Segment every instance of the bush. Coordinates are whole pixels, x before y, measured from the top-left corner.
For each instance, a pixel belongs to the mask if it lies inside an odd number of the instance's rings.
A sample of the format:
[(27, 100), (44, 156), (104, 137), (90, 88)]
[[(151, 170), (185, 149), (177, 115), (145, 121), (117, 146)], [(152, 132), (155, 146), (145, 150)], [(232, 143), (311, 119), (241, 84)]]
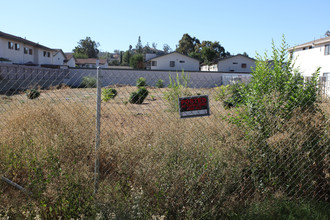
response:
[(30, 89), (32, 90), (28, 90), (27, 89), (26, 94), (29, 99), (35, 99), (39, 97), (40, 96), (40, 92), (39, 91), (35, 89)]
[(117, 95), (117, 93), (116, 89), (112, 88), (105, 88), (103, 89), (102, 90), (102, 100), (106, 102), (110, 100), (110, 99), (114, 99)]
[(309, 82), (304, 82), (303, 78), (294, 70), (292, 57), (288, 57), (287, 47), (284, 38), (282, 45), (278, 50), (273, 43), (273, 64), (269, 65), (268, 58), (258, 57), (251, 81), (248, 87), (238, 88), (239, 100), (237, 112), (229, 116), (229, 121), (246, 131), (246, 138), (249, 142), (248, 147), (248, 156), (251, 166), (245, 175), (249, 180), (250, 192), (256, 192), (283, 191), (286, 195), (302, 197), (315, 197), (326, 200), (327, 188), (326, 168), (328, 164), (327, 156), (329, 152), (330, 140), (327, 129), (328, 123), (324, 114), (316, 103), (318, 95), (318, 69)]
[(132, 92), (130, 96), (129, 101), (132, 104), (142, 104), (145, 99), (148, 95), (148, 93), (149, 93), (147, 89), (143, 87), (139, 88), (137, 92)]
[(156, 83), (156, 87), (159, 88), (163, 88), (164, 86), (164, 81), (161, 79), (159, 79)]
[(83, 77), (81, 85), (81, 87), (86, 88), (96, 88), (97, 86), (97, 79), (95, 77), (87, 76), (85, 77)]
[(172, 111), (177, 111), (179, 110), (179, 106), (178, 101), (179, 97), (188, 96), (192, 95), (191, 94), (188, 89), (189, 76), (185, 75), (183, 71), (182, 70), (181, 79), (178, 74), (177, 72), (176, 80), (173, 80), (170, 74), (169, 79), (170, 83), (168, 87), (169, 87), (169, 90), (165, 91), (164, 94), (164, 98), (168, 101), (169, 105), (169, 110)]
[(142, 87), (147, 86), (146, 79), (143, 77), (141, 77), (137, 79), (136, 84), (137, 87)]
[(216, 101), (223, 101), (224, 108), (225, 107), (235, 107), (242, 103), (244, 99), (244, 95), (247, 85), (246, 85), (242, 83), (235, 83), (231, 85), (222, 86), (218, 87), (216, 87), (215, 90), (216, 93), (215, 98)]

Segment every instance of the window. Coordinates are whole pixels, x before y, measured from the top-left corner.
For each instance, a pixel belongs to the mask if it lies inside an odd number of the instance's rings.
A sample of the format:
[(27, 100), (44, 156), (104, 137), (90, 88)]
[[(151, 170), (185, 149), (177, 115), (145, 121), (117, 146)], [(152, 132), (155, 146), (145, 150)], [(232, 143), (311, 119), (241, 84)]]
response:
[(28, 54), (29, 50), (28, 48), (24, 47), (24, 54)]
[(181, 63), (185, 63), (185, 61), (183, 60), (178, 61)]
[(29, 55), (32, 55), (32, 49), (29, 49)]
[(239, 64), (237, 62), (233, 62), (233, 64)]
[(175, 61), (170, 61), (170, 67), (175, 67)]
[(14, 46), (12, 42), (8, 42), (8, 49), (13, 49)]
[(47, 57), (50, 57), (50, 52), (47, 52)]
[(247, 64), (246, 63), (242, 63), (241, 66), (241, 68), (247, 68)]
[(330, 44), (326, 44), (328, 45), (325, 45), (325, 55), (330, 55)]
[(46, 57), (47, 53), (46, 51), (43, 51), (43, 56)]
[(15, 43), (15, 50), (19, 51), (20, 49), (20, 45), (17, 43)]
[(151, 64), (153, 66), (157, 66), (157, 61), (152, 61)]

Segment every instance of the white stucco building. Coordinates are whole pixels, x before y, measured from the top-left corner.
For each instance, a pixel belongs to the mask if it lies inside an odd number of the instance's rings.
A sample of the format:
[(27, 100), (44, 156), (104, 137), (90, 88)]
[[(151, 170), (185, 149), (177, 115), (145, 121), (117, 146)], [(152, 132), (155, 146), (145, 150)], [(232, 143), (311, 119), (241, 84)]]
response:
[(64, 53), (61, 49), (55, 49), (53, 53), (53, 65), (64, 65), (65, 63), (66, 57)]
[(0, 31), (0, 58), (4, 59), (9, 60), (9, 63), (22, 64), (33, 64), (37, 65), (46, 64), (53, 64), (53, 56), (54, 50), (52, 49), (17, 36), (11, 35)]
[(108, 66), (107, 59), (100, 59), (92, 58), (89, 58), (85, 59), (76, 59), (76, 65), (77, 67), (88, 68), (95, 68), (99, 66), (99, 67), (104, 68), (108, 68)]
[(151, 62), (151, 70), (170, 70), (179, 71), (183, 70), (188, 71), (199, 71), (199, 60), (190, 57), (179, 53), (177, 52), (174, 52), (160, 56), (149, 59), (151, 60), (146, 60)]
[(255, 67), (255, 59), (239, 54), (238, 55), (227, 57), (219, 60), (216, 64), (208, 65), (204, 65), (201, 67), (201, 71), (208, 71), (229, 72), (250, 73), (251, 73), (253, 68)]
[(320, 76), (324, 76), (327, 77), (327, 81), (330, 81), (330, 36), (328, 36), (323, 38), (309, 42), (290, 48), (289, 47), (289, 51), (295, 61), (295, 68), (298, 68), (302, 75), (307, 76), (311, 76), (316, 71), (318, 67), (321, 67), (320, 72)]

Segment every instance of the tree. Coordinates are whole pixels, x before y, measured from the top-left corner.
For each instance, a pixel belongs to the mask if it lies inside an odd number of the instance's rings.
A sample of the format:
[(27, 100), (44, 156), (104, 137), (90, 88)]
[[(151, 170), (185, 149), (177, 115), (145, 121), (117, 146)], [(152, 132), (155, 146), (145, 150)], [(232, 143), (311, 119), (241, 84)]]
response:
[(171, 47), (167, 44), (164, 44), (163, 46), (163, 50), (165, 54), (167, 54), (171, 52), (172, 52), (172, 51)]
[(151, 53), (152, 50), (151, 49), (148, 42), (147, 43), (143, 48), (143, 54), (150, 53)]
[(135, 54), (130, 58), (130, 62), (129, 64), (132, 68), (137, 69), (144, 69), (144, 56), (141, 54)]
[(131, 63), (130, 62), (131, 52), (127, 50), (126, 53), (125, 51), (122, 57), (122, 63), (120, 64), (127, 66)]
[(152, 44), (152, 48), (156, 50), (157, 50), (157, 43), (153, 42)]
[(136, 51), (137, 53), (141, 53), (142, 55), (143, 51), (143, 46), (141, 42), (141, 38), (139, 35), (138, 40), (136, 47)]
[(195, 51), (195, 46), (201, 42), (196, 38), (194, 37), (192, 38), (188, 33), (184, 34), (179, 42), (179, 44), (176, 50), (176, 51), (185, 55), (187, 55), (192, 52)]
[(78, 46), (75, 47), (75, 49), (73, 49), (74, 55), (77, 58), (83, 57), (86, 58), (97, 58), (98, 56), (99, 50), (97, 49), (100, 45), (100, 44), (90, 39), (92, 38), (89, 37), (84, 38), (86, 39), (82, 39), (78, 42)]

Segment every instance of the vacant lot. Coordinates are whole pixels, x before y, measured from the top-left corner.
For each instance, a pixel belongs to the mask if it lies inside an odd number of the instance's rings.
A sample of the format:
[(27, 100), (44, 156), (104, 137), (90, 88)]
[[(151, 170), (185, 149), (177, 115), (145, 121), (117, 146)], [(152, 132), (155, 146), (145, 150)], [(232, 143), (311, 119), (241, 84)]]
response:
[[(99, 191), (94, 196), (95, 127), (96, 89), (77, 89), (45, 90), (38, 99), (30, 100), (23, 94), (0, 97), (0, 174), (25, 188), (33, 196), (28, 196), (18, 189), (0, 181), (0, 216), (10, 216), (14, 218), (32, 218), (36, 216), (43, 218), (77, 218), (92, 217), (125, 219), (130, 218), (139, 218), (148, 219), (158, 216), (165, 216), (170, 219), (188, 219), (233, 218), (245, 208), (251, 208), (248, 204), (258, 204), (267, 201), (261, 208), (272, 212), (269, 208), (279, 204), (279, 210), (296, 209), (298, 218), (300, 212), (313, 217), (326, 218), (328, 214), (325, 210), (329, 207), (329, 135), (328, 130), (329, 102), (320, 103), (322, 112), (299, 114), (286, 122), (281, 122), (284, 127), (272, 127), (276, 132), (265, 142), (260, 142), (258, 133), (247, 136), (245, 128), (236, 126), (228, 122), (228, 114), (235, 114), (239, 109), (224, 109), (221, 101), (215, 101), (216, 93), (214, 89), (187, 89), (190, 95), (207, 94), (210, 98), (211, 117), (180, 119), (178, 112), (171, 111), (171, 106), (164, 96), (165, 89), (148, 88), (150, 94), (141, 106), (128, 103), (130, 93), (137, 90), (137, 87), (116, 86), (118, 93), (114, 100), (102, 103)], [(259, 209), (257, 205), (251, 210)]]

